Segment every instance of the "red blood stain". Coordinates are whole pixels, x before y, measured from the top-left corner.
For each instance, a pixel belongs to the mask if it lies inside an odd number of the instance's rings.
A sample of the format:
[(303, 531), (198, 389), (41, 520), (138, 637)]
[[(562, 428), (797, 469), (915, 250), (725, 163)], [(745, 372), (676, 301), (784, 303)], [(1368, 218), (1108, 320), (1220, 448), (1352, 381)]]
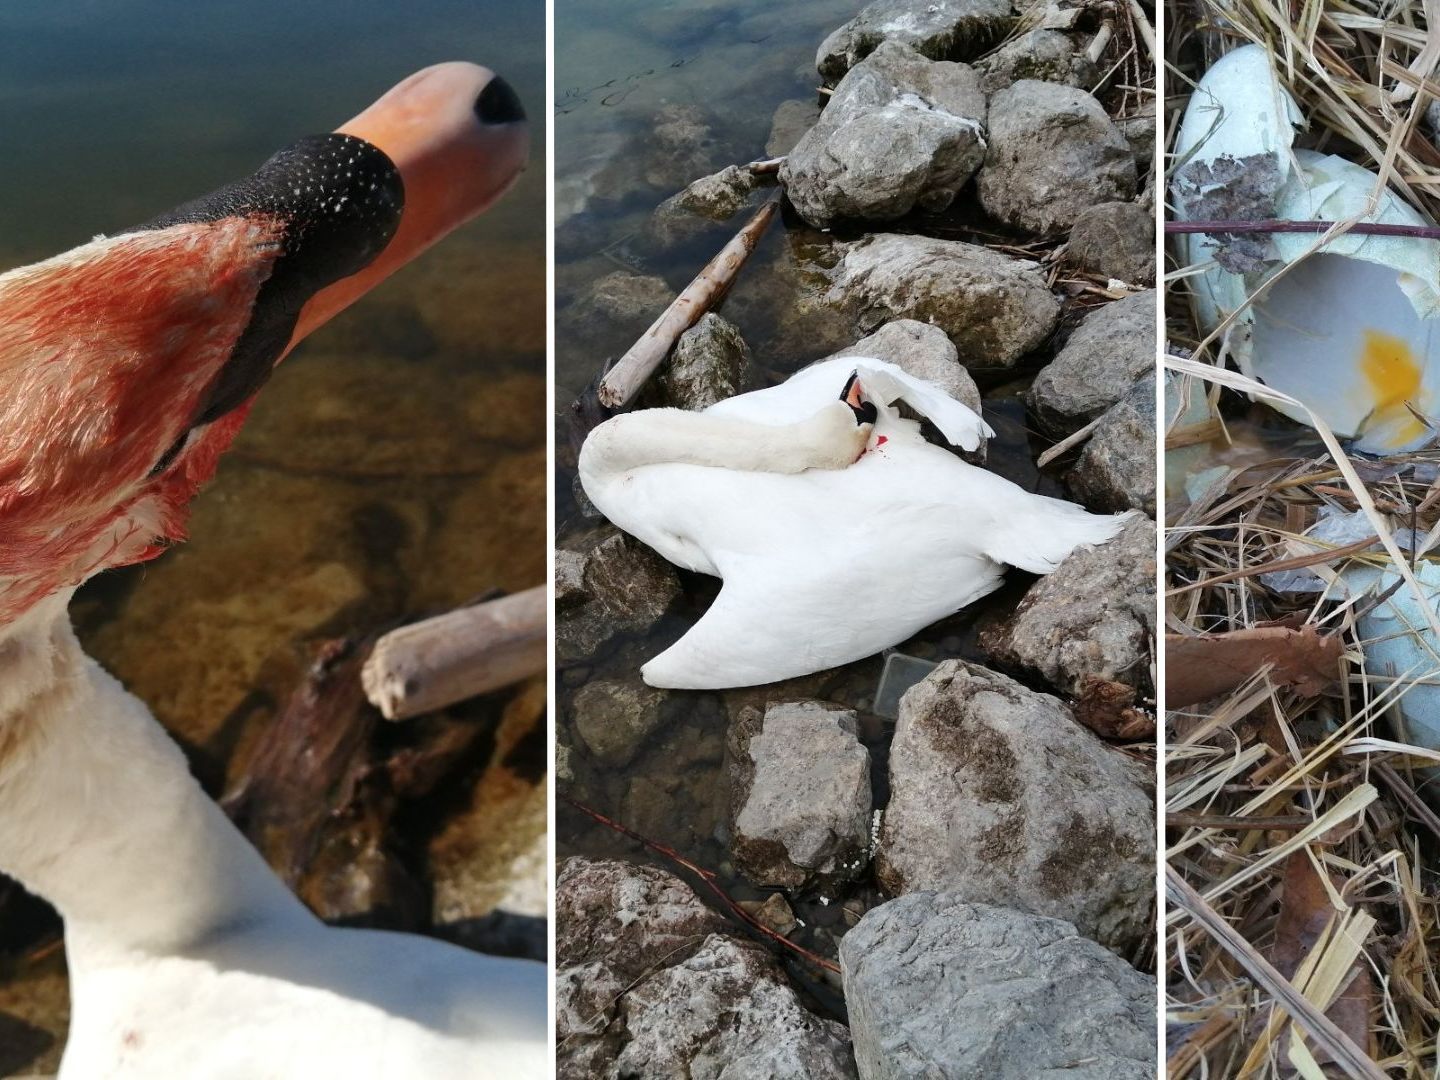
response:
[(879, 435), (876, 440), (876, 447), (878, 448), (884, 445), (888, 441), (888, 437), (883, 435)]

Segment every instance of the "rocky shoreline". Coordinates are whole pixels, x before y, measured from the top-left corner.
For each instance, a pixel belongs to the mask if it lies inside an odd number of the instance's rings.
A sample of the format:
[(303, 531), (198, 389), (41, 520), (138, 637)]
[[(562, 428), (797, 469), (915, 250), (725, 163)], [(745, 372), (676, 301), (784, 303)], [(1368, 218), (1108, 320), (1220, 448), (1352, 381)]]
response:
[[(936, 667), (903, 695), (893, 723), (875, 713), (881, 657), (767, 687), (711, 693), (659, 691), (639, 682), (638, 663), (692, 622), (714, 595), (715, 582), (678, 571), (589, 508), (562, 459), (557, 580), (559, 783), (564, 794), (715, 870), (730, 894), (768, 928), (836, 967), (834, 972), (770, 947), (705, 904), (687, 882), (580, 816), (561, 812), (557, 959), (560, 1076), (1034, 1077), (1054, 1068), (1096, 1079), (1155, 1075), (1153, 745), (1115, 740), (1153, 738), (1155, 293), (1153, 289), (1153, 110), (1118, 111), (1126, 95), (1091, 92), (1108, 61), (1087, 56), (1096, 27), (1081, 10), (1041, 4), (1017, 12), (1004, 0), (879, 0), (824, 40), (816, 60), (828, 103), (780, 102), (767, 146), (787, 195), (785, 249), (747, 268), (728, 301), (687, 333), (644, 402), (700, 409), (827, 355), (873, 355), (940, 384), (961, 401), (1044, 431), (1045, 439), (1002, 435), (989, 467), (1096, 511), (1141, 511), (1114, 542), (1077, 553), (1045, 579), (1012, 572), (1013, 585), (898, 648)], [(674, 294), (638, 264), (575, 283), (558, 313), (560, 338), (619, 353)], [(640, 241), (654, 252), (692, 243), (755, 202), (774, 179), (733, 164), (664, 199)], [(677, 160), (719, 166), (700, 111), (667, 105), (652, 145), (625, 156), (638, 175), (661, 174)], [(1033, 464), (1039, 451), (1079, 432), (1079, 447), (1046, 472)]]

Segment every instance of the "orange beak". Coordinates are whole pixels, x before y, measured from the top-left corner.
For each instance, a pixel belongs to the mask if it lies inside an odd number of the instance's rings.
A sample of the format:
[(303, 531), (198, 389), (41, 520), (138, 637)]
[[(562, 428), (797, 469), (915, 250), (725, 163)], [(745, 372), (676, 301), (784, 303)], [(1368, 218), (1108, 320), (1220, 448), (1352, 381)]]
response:
[(396, 234), (368, 267), (319, 291), (303, 307), (286, 351), (451, 231), (486, 210), (510, 188), (526, 165), (529, 148), (528, 129), (520, 103), (508, 84), (486, 68), (460, 61), (431, 66), (410, 76), (336, 131), (360, 138), (382, 151), (398, 169), (404, 189), (404, 208)]

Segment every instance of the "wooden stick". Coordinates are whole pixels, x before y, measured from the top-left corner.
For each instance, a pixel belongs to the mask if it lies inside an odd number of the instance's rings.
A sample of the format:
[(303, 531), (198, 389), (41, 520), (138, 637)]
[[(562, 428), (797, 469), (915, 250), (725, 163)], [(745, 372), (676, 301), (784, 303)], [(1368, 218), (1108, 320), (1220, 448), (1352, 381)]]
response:
[(1324, 1048), (1347, 1076), (1359, 1080), (1384, 1080), (1385, 1076), (1372, 1059), (1310, 1001), (1306, 998), (1187, 883), (1172, 867), (1166, 866), (1166, 893), (1171, 904), (1187, 912), (1243, 967), (1253, 980), (1273, 998), (1275, 1006), (1284, 1009), (1295, 1023), (1319, 1046)]
[(1103, 413), (1068, 436), (1053, 445), (1039, 456), (1036, 462), (1036, 468), (1043, 468), (1058, 457), (1090, 437), (1107, 414)]
[(597, 392), (600, 403), (608, 409), (619, 409), (629, 402), (672, 349), (680, 336), (697, 322), (703, 314), (722, 299), (740, 269), (745, 263), (778, 210), (778, 198), (765, 203), (736, 235), (671, 304), (604, 377)]
[(1213, 220), (1209, 221), (1166, 221), (1163, 227), (1166, 234), (1323, 233), (1335, 229), (1341, 234), (1371, 235), (1440, 240), (1440, 227), (1407, 225), (1372, 222), (1357, 222), (1347, 225), (1337, 221), (1244, 220)]
[(377, 642), (360, 675), (365, 694), (387, 719), (399, 720), (439, 709), (454, 703), (514, 683), (545, 670), (547, 656), (546, 633), (547, 595), (542, 585), (514, 595), (463, 608), (391, 631)]

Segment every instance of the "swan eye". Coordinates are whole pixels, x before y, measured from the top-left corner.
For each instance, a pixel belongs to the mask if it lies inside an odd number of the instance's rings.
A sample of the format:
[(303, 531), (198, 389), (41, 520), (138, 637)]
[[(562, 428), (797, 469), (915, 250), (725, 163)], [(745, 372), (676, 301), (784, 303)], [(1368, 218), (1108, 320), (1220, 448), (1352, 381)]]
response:
[(164, 473), (174, 462), (186, 445), (191, 429), (187, 429), (166, 451), (157, 462), (148, 475), (146, 479), (153, 479)]

